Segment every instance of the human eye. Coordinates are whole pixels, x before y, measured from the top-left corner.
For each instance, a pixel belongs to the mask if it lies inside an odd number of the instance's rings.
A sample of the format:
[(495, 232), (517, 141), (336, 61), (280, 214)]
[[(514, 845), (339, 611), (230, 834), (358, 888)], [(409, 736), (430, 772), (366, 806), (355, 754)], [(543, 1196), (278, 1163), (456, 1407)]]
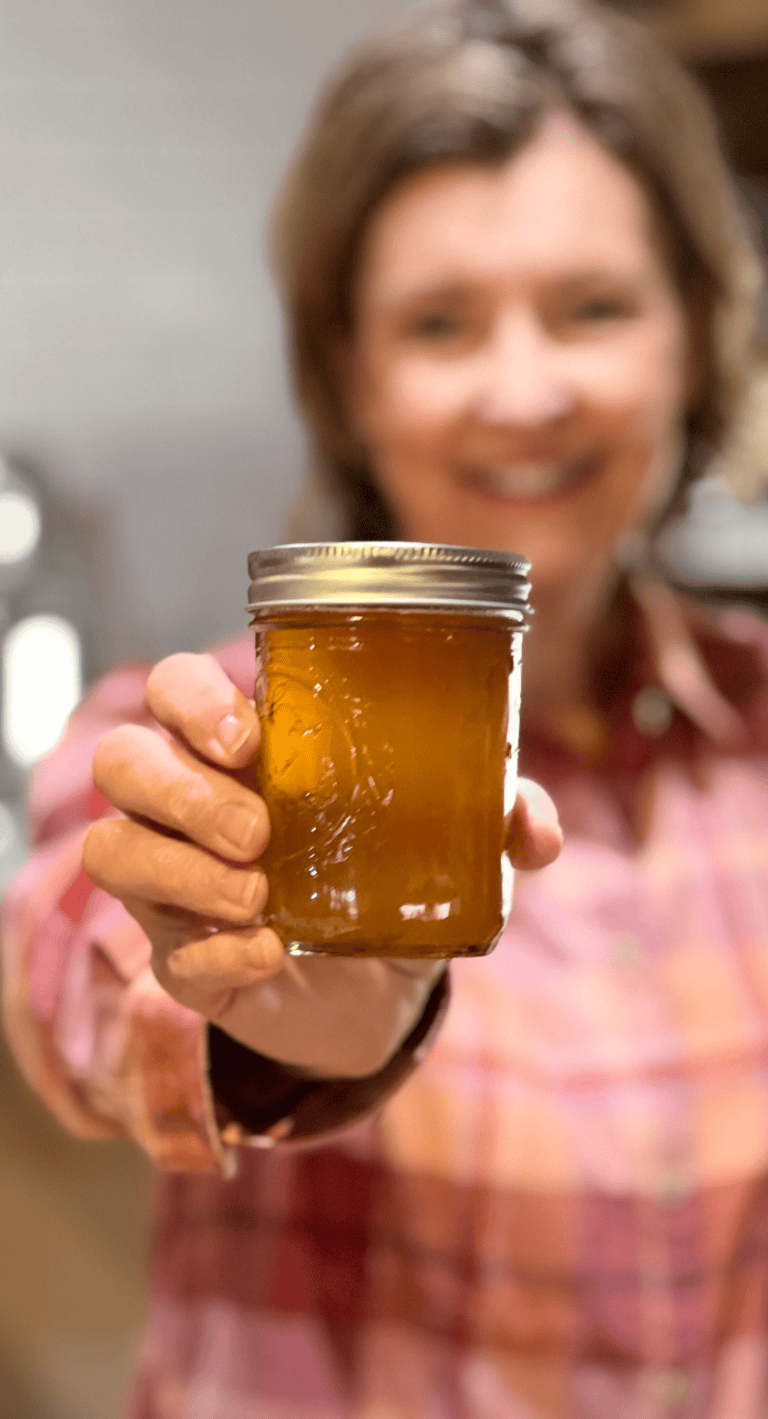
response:
[(417, 339), (439, 343), (447, 342), (453, 339), (459, 338), (465, 326), (457, 314), (443, 311), (429, 311), (415, 317), (412, 324), (412, 333)]
[(578, 325), (596, 325), (629, 319), (634, 313), (634, 304), (628, 297), (616, 294), (602, 294), (583, 298), (575, 302), (570, 313), (571, 321)]

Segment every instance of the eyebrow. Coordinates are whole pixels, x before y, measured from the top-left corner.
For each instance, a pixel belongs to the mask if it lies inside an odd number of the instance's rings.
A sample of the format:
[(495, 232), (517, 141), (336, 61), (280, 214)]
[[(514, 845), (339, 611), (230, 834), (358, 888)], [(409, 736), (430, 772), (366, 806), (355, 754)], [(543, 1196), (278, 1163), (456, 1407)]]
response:
[[(475, 290), (486, 284), (482, 279), (470, 277), (452, 278), (429, 285), (408, 287), (386, 293), (387, 303), (397, 306), (435, 302), (457, 302), (464, 299)], [(542, 273), (538, 283), (549, 287), (553, 286), (566, 292), (594, 285), (613, 283), (629, 286), (636, 286), (644, 273), (635, 269), (599, 267), (592, 266), (552, 275)]]
[(463, 299), (469, 291), (475, 288), (479, 284), (471, 279), (462, 278), (449, 280), (432, 285), (421, 286), (417, 285), (388, 293), (388, 299), (397, 304), (407, 304), (412, 302), (447, 301), (453, 301)]

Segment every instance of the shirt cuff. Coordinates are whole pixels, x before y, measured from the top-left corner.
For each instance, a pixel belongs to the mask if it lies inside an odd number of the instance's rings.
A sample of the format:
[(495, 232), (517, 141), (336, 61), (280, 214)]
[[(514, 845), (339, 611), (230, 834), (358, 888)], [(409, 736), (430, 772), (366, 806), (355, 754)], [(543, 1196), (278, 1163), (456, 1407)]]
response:
[(81, 867), (82, 829), (63, 844), (42, 852), (7, 898), (3, 918), (6, 969), (4, 1007), (17, 1058), (33, 1087), (65, 1126), (83, 1138), (126, 1135), (138, 1142), (162, 1171), (235, 1173), (238, 1143), (269, 1147), (282, 1140), (299, 1143), (326, 1137), (374, 1112), (414, 1070), (438, 1028), (449, 996), (445, 976), (437, 983), (415, 1028), (383, 1069), (363, 1079), (318, 1079), (250, 1051), (168, 996), (149, 967), (151, 947), (143, 931), (120, 902), (93, 886)]
[(224, 1146), (216, 1120), (208, 1073), (207, 1024), (202, 1016), (175, 1001), (158, 983), (149, 963), (152, 949), (143, 931), (120, 902), (97, 889), (92, 894), (67, 954), (51, 1022), (55, 1057), (59, 1058), (71, 1105), (101, 1123), (101, 1132), (120, 1132), (134, 1139), (162, 1171), (215, 1172), (230, 1175), (234, 1170), (234, 1154)]
[(215, 1112), (222, 1139), (226, 1144), (271, 1147), (278, 1143), (304, 1144), (320, 1141), (369, 1116), (396, 1092), (424, 1058), (441, 1026), (449, 1001), (449, 979), (447, 969), (435, 984), (417, 1024), (383, 1069), (365, 1078), (319, 1079), (256, 1053), (212, 1025), (208, 1032), (208, 1057)]

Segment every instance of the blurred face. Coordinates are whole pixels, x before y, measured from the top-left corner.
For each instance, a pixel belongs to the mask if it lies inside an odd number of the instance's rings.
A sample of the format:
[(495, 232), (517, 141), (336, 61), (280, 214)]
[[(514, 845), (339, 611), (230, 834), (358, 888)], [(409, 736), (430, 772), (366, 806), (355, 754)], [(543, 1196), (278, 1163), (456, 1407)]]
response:
[(648, 200), (635, 178), (574, 119), (554, 113), (527, 147), (500, 168), (470, 164), (436, 168), (407, 179), (384, 200), (371, 221), (362, 246), (353, 303), (354, 321), (346, 368), (351, 424), (370, 457), (371, 468), (405, 538), (513, 550), (531, 558), (536, 589), (561, 592), (606, 573), (621, 537), (645, 524), (666, 499), (679, 472), (680, 436), (688, 383), (685, 316), (655, 238)]

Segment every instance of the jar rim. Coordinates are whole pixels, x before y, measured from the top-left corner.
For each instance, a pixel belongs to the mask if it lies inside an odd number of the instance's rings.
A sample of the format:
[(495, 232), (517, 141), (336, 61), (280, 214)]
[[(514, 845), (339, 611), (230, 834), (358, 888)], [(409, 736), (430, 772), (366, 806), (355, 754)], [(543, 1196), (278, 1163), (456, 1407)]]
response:
[(338, 542), (282, 544), (250, 553), (248, 560), (250, 583), (247, 611), (256, 618), (281, 609), (316, 606), (354, 609), (389, 607), (463, 611), (503, 617), (523, 625), (530, 614), (529, 560), (517, 554), (489, 549), (426, 543), (388, 541), (384, 542)]

